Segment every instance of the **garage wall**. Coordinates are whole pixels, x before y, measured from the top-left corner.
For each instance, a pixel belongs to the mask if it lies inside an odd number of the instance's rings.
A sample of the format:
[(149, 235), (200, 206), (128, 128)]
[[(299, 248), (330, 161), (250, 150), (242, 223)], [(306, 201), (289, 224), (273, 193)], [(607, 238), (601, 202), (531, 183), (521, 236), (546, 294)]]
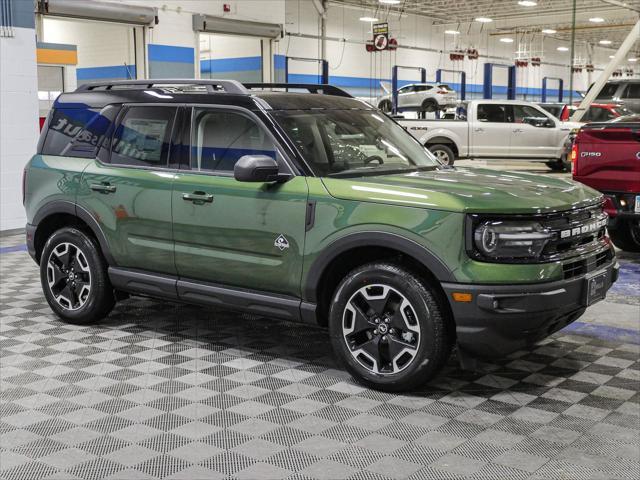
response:
[(22, 171), (26, 163), (35, 152), (38, 136), (38, 109), (35, 30), (32, 6), (29, 2), (12, 2), (13, 10), (13, 23), (12, 36), (0, 37), (0, 231), (24, 227), (26, 220), (22, 203), (21, 188)]

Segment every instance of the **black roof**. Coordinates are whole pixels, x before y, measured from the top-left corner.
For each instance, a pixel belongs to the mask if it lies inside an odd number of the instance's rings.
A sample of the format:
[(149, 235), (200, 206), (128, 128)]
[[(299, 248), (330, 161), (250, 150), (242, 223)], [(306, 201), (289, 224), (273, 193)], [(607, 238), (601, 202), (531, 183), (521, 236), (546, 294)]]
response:
[(54, 107), (102, 108), (107, 105), (126, 103), (143, 103), (229, 105), (255, 110), (261, 107), (276, 110), (337, 109), (372, 109), (366, 102), (358, 100), (339, 88), (328, 85), (304, 84), (241, 84), (235, 81), (223, 80), (180, 80), (149, 80), (98, 82), (80, 86), (75, 92), (63, 93), (56, 100)]

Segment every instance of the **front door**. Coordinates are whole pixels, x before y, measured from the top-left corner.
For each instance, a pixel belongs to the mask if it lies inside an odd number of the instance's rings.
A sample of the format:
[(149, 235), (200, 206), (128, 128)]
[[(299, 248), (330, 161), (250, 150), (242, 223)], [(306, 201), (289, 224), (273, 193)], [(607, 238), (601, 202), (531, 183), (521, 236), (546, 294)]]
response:
[(471, 156), (488, 158), (495, 157), (507, 157), (509, 153), (510, 138), (512, 134), (513, 124), (512, 106), (506, 104), (490, 103), (479, 103), (476, 108), (476, 117), (471, 125), (471, 130), (469, 133), (469, 140)]
[(121, 113), (112, 138), (98, 152), (99, 158), (85, 169), (77, 204), (88, 211), (99, 224), (106, 237), (111, 254), (119, 267), (143, 269), (162, 273), (175, 274), (171, 217), (171, 197), (173, 174), (169, 164), (172, 134), (177, 108), (165, 106), (130, 106)]
[(517, 158), (552, 158), (556, 156), (558, 151), (558, 142), (556, 139), (557, 130), (555, 128), (555, 121), (533, 106), (513, 104), (514, 118), (514, 123), (512, 126), (512, 131), (510, 147), (510, 156)]
[(181, 278), (200, 280), (228, 286), (299, 296), (305, 232), (305, 219), (308, 191), (306, 177), (295, 176), (285, 183), (252, 183), (236, 181), (233, 176), (233, 168), (238, 159), (245, 155), (267, 155), (277, 159), (283, 172), (289, 169), (273, 139), (257, 118), (248, 112), (234, 109), (195, 108), (192, 117), (190, 160), (189, 169), (179, 172), (174, 182), (173, 195), (173, 219), (177, 270)]

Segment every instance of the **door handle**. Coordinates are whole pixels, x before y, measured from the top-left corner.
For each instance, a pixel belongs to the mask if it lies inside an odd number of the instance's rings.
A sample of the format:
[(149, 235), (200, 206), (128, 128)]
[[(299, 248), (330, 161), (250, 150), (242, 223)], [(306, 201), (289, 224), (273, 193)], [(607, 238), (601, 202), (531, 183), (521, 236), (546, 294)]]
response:
[(90, 186), (91, 190), (106, 194), (116, 192), (116, 186), (111, 185), (108, 183), (104, 182), (104, 183), (95, 184), (91, 184)]
[(482, 128), (475, 128), (474, 131), (476, 132), (480, 132), (478, 133), (484, 132), (484, 129)]
[(186, 201), (191, 201), (195, 203), (212, 203), (214, 197), (212, 194), (208, 194), (200, 191), (197, 191), (192, 193), (183, 193), (182, 198)]
[(514, 128), (513, 133), (522, 133), (523, 131), (524, 130), (517, 128), (519, 129), (515, 129)]

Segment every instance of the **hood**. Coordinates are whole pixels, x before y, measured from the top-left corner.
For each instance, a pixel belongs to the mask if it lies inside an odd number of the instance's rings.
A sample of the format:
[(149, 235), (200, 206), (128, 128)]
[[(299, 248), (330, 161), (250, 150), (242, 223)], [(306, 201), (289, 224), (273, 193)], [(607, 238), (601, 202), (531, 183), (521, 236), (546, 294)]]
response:
[(351, 178), (322, 178), (329, 193), (336, 198), (349, 200), (373, 202), (469, 213), (504, 213), (511, 214), (522, 213), (529, 214), (562, 211), (597, 203), (601, 197), (600, 193), (584, 185), (571, 180), (516, 172), (499, 172), (494, 170), (469, 168), (458, 168), (432, 171)]

